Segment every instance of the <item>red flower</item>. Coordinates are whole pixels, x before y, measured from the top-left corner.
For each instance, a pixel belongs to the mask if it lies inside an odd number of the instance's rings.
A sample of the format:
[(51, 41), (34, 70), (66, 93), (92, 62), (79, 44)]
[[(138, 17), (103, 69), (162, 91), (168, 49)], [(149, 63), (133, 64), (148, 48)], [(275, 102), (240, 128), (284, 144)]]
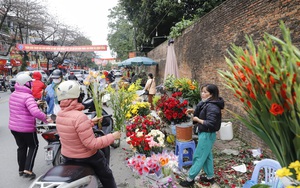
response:
[(272, 100), (272, 95), (270, 91), (266, 91), (266, 97), (270, 100)]
[(274, 103), (271, 105), (271, 107), (269, 111), (271, 113), (276, 116), (279, 115), (283, 114), (284, 110), (284, 109), (281, 105)]
[(174, 122), (175, 124), (183, 122), (186, 122), (191, 119), (185, 114), (186, 110), (187, 110), (188, 102), (187, 100), (180, 99), (181, 95), (182, 97), (182, 92), (176, 92), (172, 94), (172, 97), (169, 97), (166, 95), (162, 97), (161, 98), (157, 103), (157, 109), (162, 111), (162, 113), (160, 115), (162, 119), (169, 123)]

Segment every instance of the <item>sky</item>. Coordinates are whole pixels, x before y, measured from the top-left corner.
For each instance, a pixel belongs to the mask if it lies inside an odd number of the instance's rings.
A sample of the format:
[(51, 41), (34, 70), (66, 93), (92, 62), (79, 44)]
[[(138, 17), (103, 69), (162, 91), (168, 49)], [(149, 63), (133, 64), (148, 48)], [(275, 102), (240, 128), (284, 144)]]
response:
[[(83, 34), (91, 40), (93, 45), (108, 45), (107, 37), (108, 31), (108, 20), (107, 16), (109, 15), (109, 10), (118, 4), (118, 0), (72, 0), (48, 0), (48, 7), (49, 11), (53, 16), (57, 16), (61, 22), (71, 26), (78, 27)], [(107, 52), (101, 51), (95, 52), (102, 58), (107, 58), (114, 57), (110, 54), (109, 47)]]

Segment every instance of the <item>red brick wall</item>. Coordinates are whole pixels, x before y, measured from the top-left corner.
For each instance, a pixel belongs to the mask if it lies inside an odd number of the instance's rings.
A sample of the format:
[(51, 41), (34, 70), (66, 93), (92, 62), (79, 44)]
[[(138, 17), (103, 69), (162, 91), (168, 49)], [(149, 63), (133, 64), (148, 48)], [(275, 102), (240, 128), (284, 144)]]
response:
[[(279, 27), (279, 20), (283, 20), (288, 28), (291, 30), (293, 43), (298, 47), (300, 46), (300, 0), (228, 0), (203, 17), (196, 23), (192, 26), (186, 29), (181, 37), (176, 38), (174, 44), (176, 54), (179, 67), (180, 77), (187, 77), (197, 80), (200, 84), (209, 83), (213, 83), (219, 86), (221, 96), (225, 99), (226, 105), (226, 109), (232, 110), (236, 112), (242, 112), (241, 103), (233, 97), (233, 93), (224, 86), (224, 81), (217, 72), (219, 69), (224, 70), (228, 69), (224, 57), (227, 56), (227, 49), (229, 49), (231, 43), (245, 47), (245, 34), (250, 35), (256, 43), (262, 39), (264, 32), (266, 32), (279, 37), (281, 33)], [(165, 60), (166, 62), (167, 45), (167, 41), (148, 53), (149, 57), (160, 63), (155, 67), (149, 67), (147, 71), (153, 72), (157, 79), (158, 84), (163, 83)], [(234, 122), (234, 135), (245, 141), (254, 148), (260, 147), (268, 153), (268, 147), (257, 137), (245, 127), (238, 122)], [(231, 119), (230, 114), (224, 110), (224, 119)]]

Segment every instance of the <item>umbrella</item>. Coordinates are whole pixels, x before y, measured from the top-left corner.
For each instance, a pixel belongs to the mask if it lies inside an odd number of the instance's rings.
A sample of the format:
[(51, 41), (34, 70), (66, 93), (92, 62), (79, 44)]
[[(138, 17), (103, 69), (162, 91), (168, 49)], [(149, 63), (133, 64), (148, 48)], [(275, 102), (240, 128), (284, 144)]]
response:
[(157, 65), (158, 63), (151, 59), (152, 58), (137, 56), (139, 57), (128, 58), (130, 59), (125, 60), (118, 64), (118, 66), (131, 66), (135, 65), (140, 66), (142, 65), (147, 66)]
[(175, 78), (178, 78), (179, 76), (177, 61), (174, 49), (174, 41), (172, 40), (170, 40), (168, 46), (166, 61), (165, 69), (164, 80), (166, 80), (167, 76), (170, 75), (174, 75)]

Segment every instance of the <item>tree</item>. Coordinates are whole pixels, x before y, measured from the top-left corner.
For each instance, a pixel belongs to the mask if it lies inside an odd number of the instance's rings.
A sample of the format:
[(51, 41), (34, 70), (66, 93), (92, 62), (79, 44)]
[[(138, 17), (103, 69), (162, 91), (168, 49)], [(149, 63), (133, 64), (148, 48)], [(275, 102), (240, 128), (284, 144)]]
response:
[[(132, 28), (135, 28), (134, 38), (136, 42), (135, 45), (139, 51), (144, 51), (143, 46), (151, 46), (155, 47), (167, 39), (170, 33), (171, 29), (177, 23), (184, 19), (189, 21), (193, 21), (197, 19), (205, 14), (221, 3), (226, 0), (223, 0), (154, 0), (140, 1), (136, 0), (120, 0), (118, 5), (120, 9), (125, 11), (113, 12), (113, 14), (119, 14), (123, 16), (114, 15), (116, 19), (115, 22), (119, 22), (118, 18), (122, 20), (127, 20), (127, 24), (130, 23)], [(117, 43), (114, 38), (108, 36), (109, 45), (117, 46)], [(124, 28), (121, 27), (112, 29), (114, 32), (109, 35), (112, 36), (116, 33), (123, 33), (119, 30)], [(109, 27), (114, 27), (114, 25), (109, 25)]]
[(117, 58), (123, 60), (128, 58), (128, 53), (137, 51), (136, 47), (135, 34), (134, 28), (132, 24), (126, 19), (126, 17), (124, 9), (119, 5), (110, 10), (110, 11), (108, 27), (109, 27), (110, 31), (108, 35), (109, 47), (111, 50), (117, 54)]

